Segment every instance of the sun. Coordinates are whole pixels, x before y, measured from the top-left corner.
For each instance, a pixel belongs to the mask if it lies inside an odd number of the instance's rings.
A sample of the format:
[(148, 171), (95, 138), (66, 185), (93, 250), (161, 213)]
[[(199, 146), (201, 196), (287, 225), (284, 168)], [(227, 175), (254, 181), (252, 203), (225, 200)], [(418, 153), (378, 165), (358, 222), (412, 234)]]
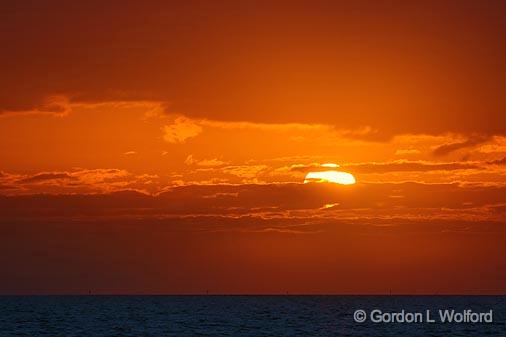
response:
[[(304, 183), (316, 182), (320, 183), (323, 182), (340, 184), (345, 185), (351, 185), (356, 183), (355, 177), (351, 174), (346, 172), (331, 170), (325, 170), (327, 171), (322, 171), (308, 172), (305, 177)], [(328, 164), (323, 167), (330, 167)], [(337, 165), (332, 167), (338, 167)]]

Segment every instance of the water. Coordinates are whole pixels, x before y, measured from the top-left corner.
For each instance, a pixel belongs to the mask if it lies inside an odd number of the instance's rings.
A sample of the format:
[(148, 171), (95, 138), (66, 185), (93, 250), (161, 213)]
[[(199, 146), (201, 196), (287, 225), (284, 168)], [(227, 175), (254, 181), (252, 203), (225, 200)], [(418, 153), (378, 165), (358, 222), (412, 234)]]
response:
[[(458, 336), (506, 336), (506, 297), (493, 296), (303, 296), (2, 296), (0, 300), (0, 336), (256, 336)], [(404, 310), (413, 312), (431, 310), (435, 316), (438, 309), (470, 309), (476, 312), (493, 310), (493, 323), (374, 323), (370, 322), (358, 323), (354, 321), (353, 314), (356, 309), (362, 309), (369, 313), (373, 308), (387, 312)]]

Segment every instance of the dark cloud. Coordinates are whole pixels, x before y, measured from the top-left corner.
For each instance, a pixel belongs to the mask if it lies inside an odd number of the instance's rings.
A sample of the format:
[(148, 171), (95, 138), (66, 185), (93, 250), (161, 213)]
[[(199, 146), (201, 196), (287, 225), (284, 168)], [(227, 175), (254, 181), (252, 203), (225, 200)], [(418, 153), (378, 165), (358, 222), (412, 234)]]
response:
[(504, 158), (492, 161), (490, 161), (487, 163), (494, 165), (506, 165), (506, 157), (504, 157)]
[(413, 161), (394, 161), (379, 163), (375, 162), (367, 163), (359, 163), (344, 165), (337, 168), (323, 167), (319, 164), (299, 165), (293, 165), (289, 170), (296, 172), (302, 172), (306, 173), (311, 171), (342, 170), (353, 173), (363, 173), (367, 174), (376, 173), (405, 172), (419, 172), (442, 171), (482, 169), (481, 167), (475, 163), (460, 162), (444, 163), (431, 162)]
[(46, 173), (39, 173), (29, 177), (19, 180), (18, 183), (23, 184), (36, 183), (54, 180), (60, 180), (64, 179), (69, 180), (76, 179), (76, 178), (67, 173), (56, 173), (48, 172)]
[(461, 142), (456, 142), (442, 145), (436, 148), (432, 153), (436, 156), (444, 156), (459, 150), (471, 148), (477, 145), (479, 145), (491, 140), (490, 136), (479, 135), (477, 136), (473, 136), (466, 140)]
[(117, 169), (83, 169), (77, 168), (70, 171), (62, 171), (44, 172), (28, 174), (13, 174), (3, 173), (0, 177), (0, 186), (10, 186), (10, 189), (15, 190), (20, 193), (27, 194), (47, 193), (52, 194), (95, 193), (128, 190), (137, 190), (145, 192), (154, 193), (159, 192), (166, 185), (160, 182), (158, 175), (140, 174), (136, 175), (125, 170)]
[(132, 191), (125, 191), (106, 194), (84, 194), (52, 195), (44, 194), (0, 197), (0, 215), (7, 217), (28, 216), (134, 216), (141, 215), (152, 216), (156, 215), (173, 216), (200, 215), (208, 214), (226, 216), (261, 214), (265, 213), (271, 216), (283, 216), (284, 212), (291, 211), (312, 212), (320, 210), (324, 205), (335, 205), (331, 210), (342, 211), (358, 209), (370, 210), (373, 215), (376, 210), (389, 210), (393, 211), (401, 209), (417, 213), (432, 209), (447, 209), (462, 210), (500, 204), (505, 202), (506, 188), (499, 186), (461, 186), (455, 184), (385, 183), (383, 184), (361, 184), (350, 186), (331, 184), (280, 184), (258, 185), (197, 185), (176, 187), (168, 191), (155, 196)]
[(378, 173), (401, 172), (419, 172), (442, 171), (467, 170), (481, 169), (481, 167), (473, 163), (461, 163), (457, 162), (449, 163), (441, 163), (419, 162), (399, 161), (397, 162), (375, 163), (368, 163), (345, 166), (342, 167), (343, 170), (347, 170), (353, 173)]
[(64, 112), (62, 105), (47, 104), (48, 96), (64, 95), (74, 102), (97, 102), (121, 100), (152, 100), (164, 102), (170, 111), (207, 119), (277, 123), (289, 122), (328, 123), (342, 129), (370, 126), (374, 132), (350, 136), (384, 141), (394, 134), (458, 132), (464, 133), (505, 134), (506, 103), (504, 93), (506, 49), (504, 45), (506, 7), (503, 2), (465, 3), (437, 2), (415, 5), (403, 2), (390, 6), (375, 2), (292, 2), (288, 11), (285, 2), (248, 2), (222, 1), (218, 4), (188, 1), (183, 3), (154, 1), (122, 2), (120, 12), (117, 3), (91, 0), (84, 3), (58, 1), (30, 2), (3, 1), (1, 5), (0, 42), (5, 52), (0, 56), (3, 85), (0, 94), (0, 111), (34, 110)]

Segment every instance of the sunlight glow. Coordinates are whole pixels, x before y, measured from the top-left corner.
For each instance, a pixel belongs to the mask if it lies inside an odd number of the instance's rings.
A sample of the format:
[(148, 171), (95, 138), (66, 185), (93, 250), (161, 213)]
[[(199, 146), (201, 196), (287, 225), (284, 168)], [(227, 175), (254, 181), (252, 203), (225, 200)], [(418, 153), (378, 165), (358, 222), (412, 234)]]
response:
[(339, 166), (338, 164), (332, 163), (325, 163), (320, 165), (322, 166), (320, 167), (334, 168), (338, 168)]
[(323, 210), (326, 209), (330, 209), (340, 205), (339, 203), (329, 203), (331, 204), (326, 204), (322, 207), (319, 209)]
[(304, 183), (315, 182), (321, 183), (322, 182), (326, 182), (347, 185), (355, 184), (356, 180), (352, 174), (346, 172), (336, 171), (323, 171), (319, 172), (309, 172), (305, 177)]

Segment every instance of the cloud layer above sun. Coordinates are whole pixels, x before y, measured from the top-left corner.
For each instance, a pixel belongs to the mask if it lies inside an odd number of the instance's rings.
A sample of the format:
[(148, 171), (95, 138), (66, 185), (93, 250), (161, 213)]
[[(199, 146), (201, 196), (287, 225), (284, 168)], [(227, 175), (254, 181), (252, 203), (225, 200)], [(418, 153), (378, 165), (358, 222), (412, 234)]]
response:
[(321, 123), (351, 129), (369, 126), (377, 133), (368, 136), (384, 140), (401, 133), (477, 133), (483, 136), (505, 135), (505, 102), (503, 93), (505, 48), (503, 42), (504, 26), (501, 14), (506, 11), (503, 3), (459, 3), (435, 2), (422, 6), (399, 2), (391, 6), (370, 2), (349, 3), (318, 1), (314, 4), (292, 3), (289, 10), (280, 2), (246, 4), (226, 1), (211, 5), (192, 1), (182, 4), (147, 1), (142, 3), (124, 2), (119, 11), (116, 5), (91, 0), (80, 6), (58, 1), (42, 5), (2, 3), (2, 12), (9, 13), (0, 24), (2, 45), (9, 49), (1, 55), (3, 86), (0, 96), (0, 110), (4, 113), (29, 111), (62, 114), (66, 112), (65, 103), (55, 97), (67, 97), (70, 102), (162, 101), (164, 110), (199, 119), (264, 123)]

